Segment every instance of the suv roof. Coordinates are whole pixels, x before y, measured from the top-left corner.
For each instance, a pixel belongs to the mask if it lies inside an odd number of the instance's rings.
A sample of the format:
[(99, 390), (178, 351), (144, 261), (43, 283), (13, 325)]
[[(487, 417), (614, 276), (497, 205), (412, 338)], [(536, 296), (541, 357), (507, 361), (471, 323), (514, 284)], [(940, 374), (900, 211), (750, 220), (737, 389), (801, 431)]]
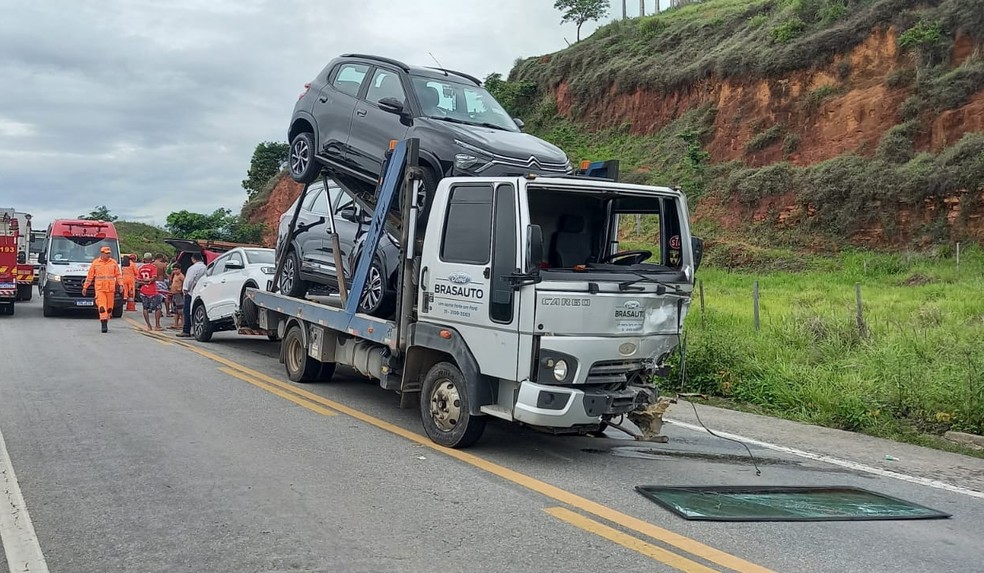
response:
[(454, 75), (480, 86), (482, 82), (473, 76), (460, 72), (443, 68), (421, 67), (408, 65), (398, 60), (385, 57), (367, 54), (352, 53), (342, 54), (341, 57), (347, 59), (360, 59), (389, 64), (399, 68), (408, 73), (415, 75), (430, 77), (446, 77), (450, 75)]

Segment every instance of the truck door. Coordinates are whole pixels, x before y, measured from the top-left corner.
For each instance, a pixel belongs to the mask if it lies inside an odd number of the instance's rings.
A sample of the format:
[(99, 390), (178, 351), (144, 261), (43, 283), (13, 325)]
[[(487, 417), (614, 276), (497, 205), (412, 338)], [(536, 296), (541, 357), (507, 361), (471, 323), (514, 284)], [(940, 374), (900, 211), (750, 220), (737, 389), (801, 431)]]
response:
[(420, 317), (422, 321), (446, 325), (457, 330), (478, 362), (483, 374), (510, 380), (516, 380), (519, 349), (519, 326), (516, 294), (507, 278), (518, 268), (519, 254), (517, 232), (518, 209), (516, 187), (510, 183), (464, 182), (454, 184), (449, 191), (447, 203), (433, 206), (427, 233), (428, 242), (435, 241), (422, 250)]

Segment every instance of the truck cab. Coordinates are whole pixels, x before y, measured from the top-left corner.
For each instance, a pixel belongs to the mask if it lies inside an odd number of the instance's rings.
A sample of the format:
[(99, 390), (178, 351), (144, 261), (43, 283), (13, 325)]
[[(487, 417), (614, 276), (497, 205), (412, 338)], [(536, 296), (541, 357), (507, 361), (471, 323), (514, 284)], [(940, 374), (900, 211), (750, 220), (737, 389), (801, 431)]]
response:
[[(48, 317), (55, 316), (58, 312), (73, 309), (94, 308), (93, 292), (91, 287), (87, 297), (82, 295), (82, 287), (92, 261), (98, 258), (101, 247), (110, 247), (113, 259), (120, 263), (120, 250), (117, 232), (112, 222), (84, 220), (55, 220), (49, 225), (43, 247), (38, 259), (41, 270), (39, 285), (42, 297), (43, 316)], [(113, 317), (121, 317), (124, 309), (123, 295), (117, 292), (114, 304)]]
[[(418, 321), (453, 329), (469, 348), (481, 375), (492, 379), (495, 395), (476, 395), (473, 400), (479, 412), (538, 426), (572, 428), (597, 424), (602, 416), (618, 416), (654, 399), (651, 379), (675, 346), (688, 308), (698, 259), (690, 237), (685, 196), (676, 189), (620, 184), (608, 181), (540, 178), (486, 179), (473, 177), (445, 179), (436, 190), (421, 252)], [(619, 239), (637, 214), (654, 221), (650, 249), (623, 250)], [(513, 395), (518, 397), (510, 409), (498, 397)]]

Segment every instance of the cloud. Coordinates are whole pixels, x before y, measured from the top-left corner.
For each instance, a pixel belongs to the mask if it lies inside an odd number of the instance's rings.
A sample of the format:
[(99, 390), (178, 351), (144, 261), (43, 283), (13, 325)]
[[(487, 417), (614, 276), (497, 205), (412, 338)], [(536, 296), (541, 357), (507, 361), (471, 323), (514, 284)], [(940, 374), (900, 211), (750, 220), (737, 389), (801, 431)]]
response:
[[(261, 141), (283, 141), (296, 96), (330, 59), (344, 52), (364, 52), (395, 57), (416, 65), (441, 65), (482, 77), (492, 72), (507, 73), (517, 58), (552, 52), (565, 46), (565, 37), (573, 42), (574, 26), (559, 26), (560, 16), (550, 2), (441, 0), (396, 3), (382, 0), (307, 2), (299, 0), (174, 0), (163, 4), (128, 0), (79, 0), (61, 3), (15, 3), (0, 20), (0, 178), (0, 206), (33, 213), (37, 228), (57, 217), (73, 217), (104, 204), (122, 218), (162, 224), (170, 212), (185, 209), (207, 213), (222, 207), (238, 210), (246, 196), (241, 186), (254, 147)], [(589, 34), (597, 25), (587, 24), (581, 34)]]

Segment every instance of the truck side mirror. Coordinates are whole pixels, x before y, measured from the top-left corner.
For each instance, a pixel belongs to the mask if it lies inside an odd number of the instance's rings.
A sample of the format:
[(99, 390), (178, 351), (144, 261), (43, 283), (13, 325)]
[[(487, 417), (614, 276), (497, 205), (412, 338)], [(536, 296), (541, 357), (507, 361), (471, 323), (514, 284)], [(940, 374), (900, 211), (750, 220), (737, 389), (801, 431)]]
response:
[(529, 225), (527, 229), (526, 262), (527, 272), (531, 274), (539, 274), (540, 269), (543, 261), (543, 236), (541, 227), (538, 225)]
[(41, 265), (45, 265), (47, 260), (45, 252), (41, 252), (38, 256), (38, 264)]
[(703, 252), (703, 240), (698, 237), (692, 237), (691, 241), (692, 245), (692, 251), (695, 271), (699, 268), (701, 263)]

